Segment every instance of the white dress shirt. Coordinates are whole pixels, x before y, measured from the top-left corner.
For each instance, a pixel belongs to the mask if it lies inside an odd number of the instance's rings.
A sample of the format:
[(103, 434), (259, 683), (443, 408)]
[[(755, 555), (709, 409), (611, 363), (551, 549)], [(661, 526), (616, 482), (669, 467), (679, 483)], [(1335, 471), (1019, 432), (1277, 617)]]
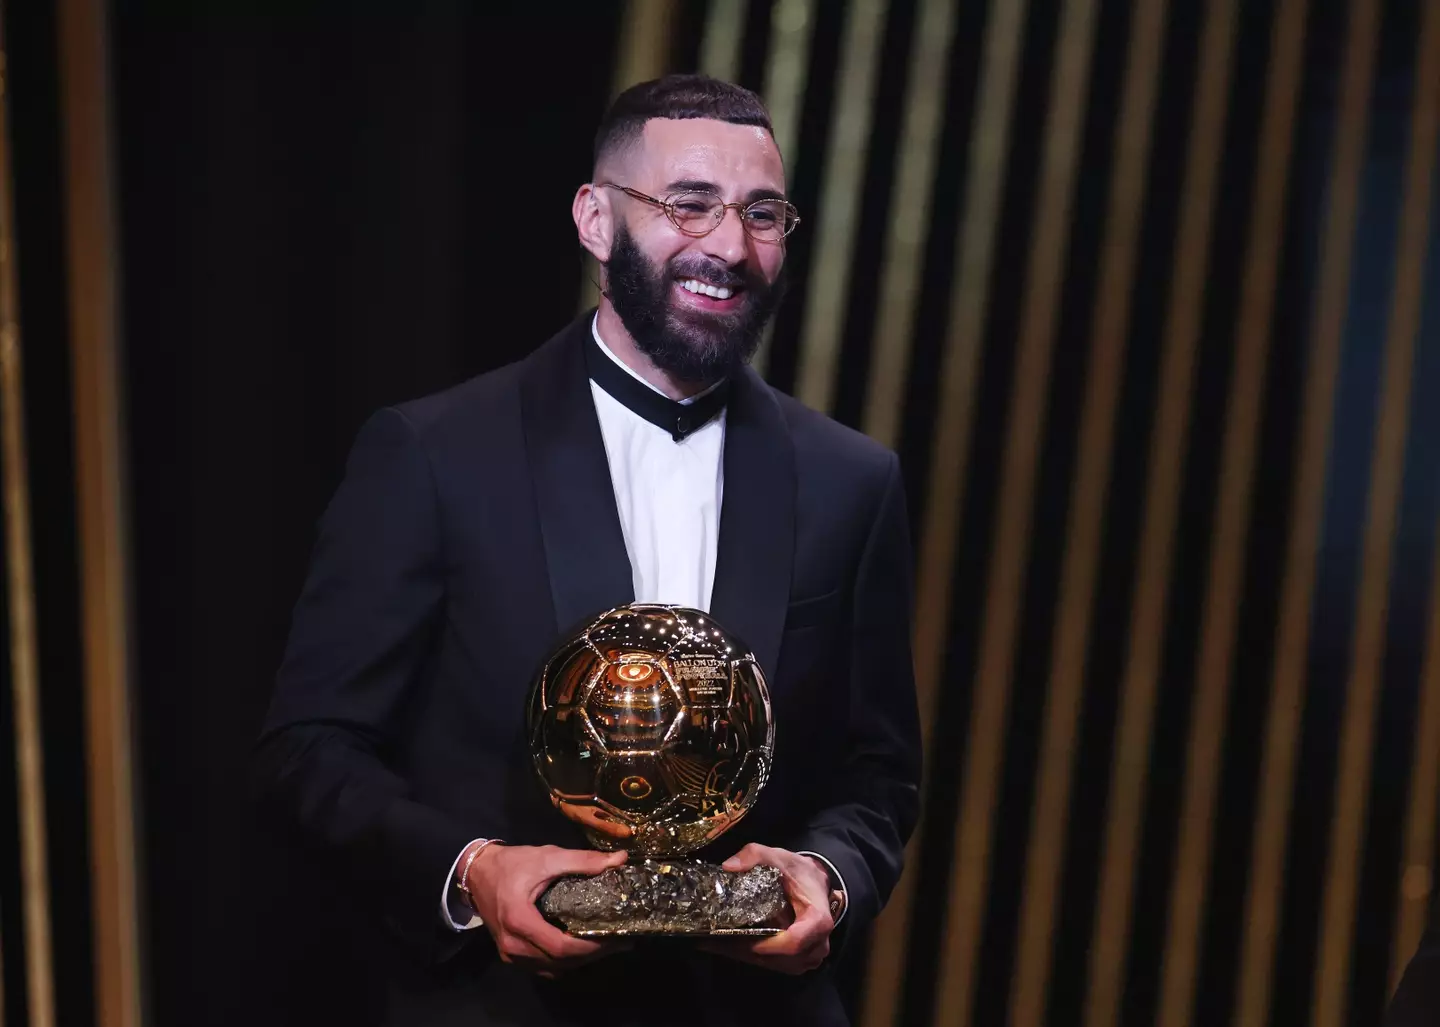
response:
[[(634, 600), (685, 606), (709, 612), (716, 565), (718, 535), (723, 489), (723, 453), (726, 419), (725, 410), (677, 443), (670, 432), (636, 414), (592, 380), (590, 384), (606, 453), (619, 518), (632, 573)], [(460, 857), (448, 875), (441, 900), (442, 919), (454, 930), (467, 930), (483, 923), (457, 896), (453, 884)], [(654, 391), (655, 387), (632, 370), (607, 347), (598, 333), (598, 314), (591, 331), (600, 350), (631, 376)], [(818, 857), (839, 881), (834, 865), (817, 853), (804, 853)], [(691, 403), (703, 393), (680, 402)]]
[[(604, 443), (622, 531), (631, 567), (635, 601), (681, 605), (709, 612), (716, 565), (718, 533), (723, 487), (723, 448), (726, 419), (725, 410), (677, 443), (669, 432), (635, 413), (591, 380), (590, 384)], [(654, 389), (607, 348), (592, 323), (592, 333), (602, 352), (635, 379)], [(692, 403), (698, 396), (680, 402)]]

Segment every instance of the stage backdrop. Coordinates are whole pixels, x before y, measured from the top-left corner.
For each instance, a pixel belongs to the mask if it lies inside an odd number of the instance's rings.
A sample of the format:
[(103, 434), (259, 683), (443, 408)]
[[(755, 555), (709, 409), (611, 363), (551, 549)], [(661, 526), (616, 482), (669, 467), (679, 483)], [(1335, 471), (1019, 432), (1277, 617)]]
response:
[(6, 1023), (131, 1025), (369, 1023), (373, 984), (346, 948), (359, 895), (333, 895), (323, 870), (289, 859), (254, 823), (244, 777), (314, 533), (356, 428), (370, 411), (521, 357), (569, 320), (593, 295), (567, 213), (604, 103), (616, 88), (664, 70), (702, 69), (759, 89), (769, 100), (803, 223), (789, 252), (794, 286), (759, 360), (771, 382), (898, 449), (905, 467), (918, 564), (916, 656), (927, 750), (926, 806), (905, 879), (871, 937), (845, 958), (848, 996), (860, 1024), (1164, 1027), (1374, 1024), (1424, 925), (1436, 866), (1440, 770), (1440, 5), (1419, 0), (641, 0), (615, 5), (5, 3), (6, 133), (0, 245), (8, 649), (0, 771), (0, 930)]

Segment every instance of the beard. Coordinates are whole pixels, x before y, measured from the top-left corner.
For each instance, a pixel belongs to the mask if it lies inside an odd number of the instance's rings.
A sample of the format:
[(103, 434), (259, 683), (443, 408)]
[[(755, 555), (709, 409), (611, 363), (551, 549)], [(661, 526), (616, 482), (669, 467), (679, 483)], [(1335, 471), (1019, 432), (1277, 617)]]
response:
[[(617, 228), (607, 264), (607, 297), (639, 350), (660, 369), (685, 382), (712, 383), (730, 375), (751, 359), (759, 346), (764, 329), (784, 294), (783, 270), (774, 283), (742, 265), (737, 269), (696, 254), (683, 254), (658, 267), (644, 255), (622, 221)], [(671, 295), (672, 286), (683, 277), (739, 291), (742, 301), (736, 311), (710, 312), (680, 306)]]

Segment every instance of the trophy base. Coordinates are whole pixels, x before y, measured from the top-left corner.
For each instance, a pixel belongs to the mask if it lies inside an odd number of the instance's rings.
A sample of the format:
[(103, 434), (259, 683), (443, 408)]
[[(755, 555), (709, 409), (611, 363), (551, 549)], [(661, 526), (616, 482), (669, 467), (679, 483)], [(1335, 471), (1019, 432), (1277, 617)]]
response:
[(600, 927), (572, 930), (567, 928), (566, 933), (574, 937), (590, 939), (625, 938), (708, 938), (737, 937), (760, 938), (773, 936), (783, 931), (777, 927), (690, 929), (679, 928), (667, 929), (645, 929), (618, 926), (614, 927)]
[(763, 937), (780, 933), (779, 919), (788, 907), (779, 870), (765, 865), (741, 872), (727, 871), (718, 866), (692, 861), (649, 861), (612, 868), (592, 877), (577, 876), (557, 879), (540, 898), (538, 905), (544, 915), (571, 935), (584, 938), (647, 937), (694, 938), (715, 937)]

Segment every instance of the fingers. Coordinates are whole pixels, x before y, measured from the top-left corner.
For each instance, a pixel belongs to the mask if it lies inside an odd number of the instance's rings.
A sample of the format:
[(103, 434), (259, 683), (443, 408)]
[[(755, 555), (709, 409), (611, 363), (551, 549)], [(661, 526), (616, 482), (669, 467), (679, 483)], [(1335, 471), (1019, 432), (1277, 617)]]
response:
[(591, 850), (567, 850), (556, 846), (516, 847), (497, 845), (486, 851), (493, 854), (473, 884), (477, 905), (502, 960), (547, 977), (632, 946), (630, 939), (604, 940), (575, 938), (548, 922), (536, 907), (537, 898), (554, 879), (568, 875), (593, 875), (626, 862), (626, 852), (602, 853)]
[(523, 965), (535, 970), (559, 971), (576, 967), (634, 946), (629, 939), (600, 940), (576, 938), (554, 927), (536, 912), (516, 910), (508, 917), (505, 930), (495, 941), (502, 960)]
[(544, 918), (532, 903), (523, 903), (508, 911), (505, 919), (507, 931), (550, 960), (559, 961), (577, 960), (597, 956), (603, 949), (602, 943), (593, 939), (577, 938), (557, 928)]
[(830, 953), (829, 939), (834, 925), (826, 905), (818, 905), (808, 899), (803, 889), (797, 889), (793, 894), (796, 919), (787, 929), (777, 934), (757, 940), (720, 939), (702, 944), (702, 948), (712, 953), (789, 974), (801, 974), (819, 967)]
[(749, 843), (722, 864), (723, 869), (734, 872), (741, 872), (760, 865), (780, 865), (776, 858), (781, 855), (777, 850), (755, 843)]
[(543, 958), (515, 960), (514, 964), (535, 974), (540, 977), (550, 980), (557, 979), (565, 974), (606, 957), (633, 947), (631, 944), (611, 946), (607, 944), (603, 950), (591, 956), (559, 961)]
[(624, 850), (608, 853), (592, 850), (573, 850), (547, 846), (543, 851), (540, 884), (542, 889), (557, 877), (573, 874), (596, 875), (607, 869), (623, 865), (628, 857)]
[(508, 931), (496, 939), (496, 947), (502, 961), (522, 966), (546, 975), (580, 966), (610, 955), (633, 948), (633, 942), (628, 939), (599, 941), (573, 938), (561, 932), (555, 932), (561, 938), (558, 942), (552, 937), (529, 938), (518, 931)]
[(539, 964), (545, 962), (546, 958), (542, 951), (520, 935), (506, 931), (496, 933), (495, 942), (498, 955), (503, 962), (524, 965)]
[(817, 958), (816, 965), (828, 952), (828, 941), (833, 925), (827, 909), (818, 909), (812, 906), (796, 909), (796, 920), (785, 930), (778, 934), (760, 939), (752, 943), (751, 950), (760, 957), (771, 956), (798, 957), (814, 949), (823, 947), (825, 951)]
[(829, 954), (829, 937), (834, 925), (828, 906), (828, 879), (811, 858), (751, 842), (721, 865), (727, 870), (738, 873), (764, 864), (781, 870), (784, 889), (794, 916), (793, 922), (782, 932), (759, 940), (749, 941), (718, 939), (700, 946), (707, 951), (788, 974), (799, 974), (817, 968)]
[(802, 948), (786, 937), (789, 932), (756, 941), (746, 941), (739, 939), (719, 939), (701, 943), (699, 947), (704, 951), (738, 961), (793, 975), (802, 974), (818, 968), (829, 954), (828, 933)]
[(575, 968), (607, 956), (634, 948), (631, 939), (596, 940), (575, 938), (541, 921), (543, 926), (532, 935), (526, 933), (528, 924), (508, 932), (496, 944), (503, 961), (515, 963), (537, 971), (556, 972)]
[(805, 929), (812, 928), (827, 932), (834, 927), (829, 910), (828, 880), (810, 859), (780, 850), (773, 850), (765, 854), (767, 859), (782, 870), (782, 886), (785, 892), (791, 923), (787, 925), (787, 935), (803, 924)]

